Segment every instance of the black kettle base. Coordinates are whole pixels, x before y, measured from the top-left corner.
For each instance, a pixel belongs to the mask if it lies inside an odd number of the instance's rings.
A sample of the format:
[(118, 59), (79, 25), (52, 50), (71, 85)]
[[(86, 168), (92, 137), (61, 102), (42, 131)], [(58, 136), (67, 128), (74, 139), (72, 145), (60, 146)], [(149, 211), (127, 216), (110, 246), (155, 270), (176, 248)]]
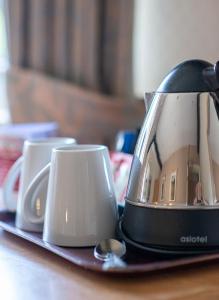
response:
[(211, 247), (202, 249), (198, 248), (199, 249), (189, 248), (191, 249), (185, 248), (186, 249), (175, 247), (164, 247), (160, 246), (158, 247), (156, 246), (138, 243), (129, 238), (124, 232), (122, 228), (122, 219), (120, 219), (118, 223), (117, 232), (117, 234), (120, 239), (125, 241), (125, 243), (133, 249), (139, 250), (140, 252), (144, 252), (161, 255), (176, 256), (189, 256), (196, 255), (211, 254), (218, 253), (219, 251), (219, 246), (217, 247)]
[(120, 232), (124, 240), (137, 248), (148, 251), (152, 251), (158, 253), (172, 254), (189, 255), (219, 252), (219, 207), (215, 207), (214, 209), (207, 209), (202, 207), (198, 207), (193, 209), (172, 209), (157, 207), (142, 207), (126, 202), (120, 224)]

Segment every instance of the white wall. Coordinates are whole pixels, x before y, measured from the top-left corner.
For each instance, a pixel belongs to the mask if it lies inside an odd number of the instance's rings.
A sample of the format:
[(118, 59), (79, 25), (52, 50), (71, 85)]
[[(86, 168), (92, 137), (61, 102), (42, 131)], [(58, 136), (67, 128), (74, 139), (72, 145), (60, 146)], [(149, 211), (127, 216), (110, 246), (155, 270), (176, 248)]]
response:
[(146, 90), (148, 92), (156, 90), (162, 80), (172, 67), (185, 60), (197, 58), (208, 60), (213, 63), (219, 60), (219, 43), (218, 24), (219, 0), (135, 0), (135, 19), (134, 23), (133, 56), (134, 91), (136, 95), (142, 98)]

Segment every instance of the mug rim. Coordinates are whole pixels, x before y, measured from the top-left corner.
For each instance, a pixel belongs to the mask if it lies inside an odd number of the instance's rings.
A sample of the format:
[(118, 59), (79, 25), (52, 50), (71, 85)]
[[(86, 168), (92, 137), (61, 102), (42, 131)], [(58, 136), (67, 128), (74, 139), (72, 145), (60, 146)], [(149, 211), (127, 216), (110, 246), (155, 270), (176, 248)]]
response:
[(70, 145), (74, 143), (75, 144), (77, 143), (76, 139), (69, 137), (42, 137), (44, 138), (28, 139), (25, 142), (26, 145), (34, 146), (45, 145), (55, 145), (59, 142), (65, 142), (66, 145)]
[(63, 153), (74, 153), (91, 152), (95, 152), (105, 150), (107, 149), (107, 146), (103, 145), (93, 144), (74, 144), (76, 145), (66, 146), (55, 147), (52, 152)]

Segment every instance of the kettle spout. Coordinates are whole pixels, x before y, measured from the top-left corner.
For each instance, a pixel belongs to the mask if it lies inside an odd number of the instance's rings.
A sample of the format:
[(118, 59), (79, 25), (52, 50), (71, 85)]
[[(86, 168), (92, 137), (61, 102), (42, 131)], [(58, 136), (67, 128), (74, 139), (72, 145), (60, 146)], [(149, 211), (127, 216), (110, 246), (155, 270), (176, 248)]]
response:
[(219, 61), (217, 61), (217, 62), (214, 66), (208, 67), (203, 70), (203, 75), (204, 79), (208, 85), (212, 92), (211, 94), (214, 100), (214, 103), (218, 118), (219, 120)]

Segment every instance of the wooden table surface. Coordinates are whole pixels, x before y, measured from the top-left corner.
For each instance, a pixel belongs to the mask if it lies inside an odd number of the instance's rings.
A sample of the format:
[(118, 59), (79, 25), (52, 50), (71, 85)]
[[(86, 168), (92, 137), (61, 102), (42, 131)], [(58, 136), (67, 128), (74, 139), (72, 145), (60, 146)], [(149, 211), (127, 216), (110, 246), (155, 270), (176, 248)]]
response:
[(167, 299), (219, 299), (219, 261), (211, 264), (187, 268), (183, 270), (173, 270), (155, 274), (141, 275), (134, 277), (111, 277), (83, 270), (73, 265), (41, 248), (7, 233), (0, 229), (0, 298), (5, 300), (12, 299), (24, 300), (41, 299), (54, 300), (59, 299), (63, 300), (74, 299), (114, 299), (152, 299), (160, 300)]

